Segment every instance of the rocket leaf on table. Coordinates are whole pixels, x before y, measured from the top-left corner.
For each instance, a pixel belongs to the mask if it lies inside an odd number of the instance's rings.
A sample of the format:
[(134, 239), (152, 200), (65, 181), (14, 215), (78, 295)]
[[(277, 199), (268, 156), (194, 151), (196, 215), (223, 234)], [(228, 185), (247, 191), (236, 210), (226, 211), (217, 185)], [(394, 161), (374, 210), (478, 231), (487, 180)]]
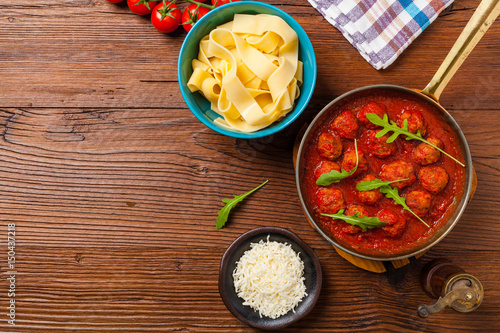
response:
[(360, 212), (356, 212), (353, 216), (348, 216), (344, 214), (344, 209), (340, 209), (338, 213), (332, 214), (328, 214), (322, 213), (321, 215), (327, 216), (336, 219), (340, 219), (352, 225), (359, 226), (365, 231), (368, 229), (379, 227), (386, 225), (387, 223), (379, 220), (378, 217), (370, 217), (366, 216), (362, 217), (359, 217)]
[(382, 119), (376, 113), (369, 113), (365, 115), (369, 121), (374, 124), (383, 127), (376, 135), (377, 138), (379, 138), (390, 132), (394, 132), (389, 137), (386, 142), (389, 143), (393, 142), (400, 135), (405, 135), (407, 140), (415, 139), (425, 143), (433, 147), (442, 153), (450, 158), (463, 167), (465, 167), (465, 165), (449, 154), (440, 148), (421, 137), (419, 130), (416, 135), (408, 130), (408, 120), (406, 119), (404, 120), (402, 128), (398, 127), (394, 121), (389, 121), (387, 114), (385, 114)]
[(339, 182), (341, 180), (350, 176), (356, 172), (358, 166), (359, 160), (357, 145), (356, 138), (354, 141), (355, 152), (356, 154), (356, 163), (354, 168), (349, 171), (349, 172), (344, 169), (343, 168), (340, 172), (336, 170), (333, 170), (329, 172), (323, 174), (317, 179), (316, 183), (317, 185), (326, 186), (330, 185), (330, 184)]
[(234, 195), (234, 198), (227, 198), (221, 199), (226, 205), (219, 210), (217, 219), (216, 224), (216, 228), (219, 229), (223, 227), (227, 221), (230, 212), (237, 204), (243, 200), (248, 196), (266, 184), (269, 181), (267, 180), (261, 184), (253, 189), (240, 195)]

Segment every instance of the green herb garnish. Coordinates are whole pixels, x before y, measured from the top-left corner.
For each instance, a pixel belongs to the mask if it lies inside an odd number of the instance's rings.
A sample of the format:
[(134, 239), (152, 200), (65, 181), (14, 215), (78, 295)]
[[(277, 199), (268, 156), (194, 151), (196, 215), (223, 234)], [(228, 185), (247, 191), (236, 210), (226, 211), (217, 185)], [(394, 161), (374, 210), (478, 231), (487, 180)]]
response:
[(227, 198), (221, 199), (226, 205), (219, 210), (217, 219), (216, 224), (216, 228), (219, 229), (223, 227), (227, 221), (230, 212), (235, 206), (249, 195), (257, 190), (266, 184), (269, 181), (267, 180), (255, 188), (247, 192), (240, 195), (234, 195), (234, 198)]
[(322, 174), (317, 180), (316, 185), (327, 186), (333, 183), (336, 183), (343, 179), (348, 177), (356, 172), (358, 166), (359, 160), (357, 145), (356, 138), (354, 141), (355, 152), (356, 154), (356, 162), (355, 167), (351, 170), (349, 172), (344, 169), (341, 169), (341, 171), (333, 170), (327, 173)]
[(399, 194), (397, 189), (392, 187), (388, 185), (384, 185), (379, 188), (380, 192), (384, 194), (388, 198), (393, 199), (395, 203), (401, 205), (404, 209), (408, 211), (428, 227), (430, 227), (425, 221), (412, 211), (408, 205), (406, 203), (405, 198), (401, 197)]
[(382, 119), (376, 113), (369, 113), (365, 115), (369, 121), (374, 124), (383, 127), (376, 135), (377, 138), (381, 137), (390, 132), (394, 133), (388, 138), (386, 142), (389, 143), (393, 142), (400, 135), (405, 135), (407, 140), (415, 139), (425, 143), (433, 147), (447, 156), (459, 164), (463, 167), (466, 166), (461, 162), (435, 145), (422, 138), (422, 137), (419, 131), (416, 135), (408, 130), (408, 122), (406, 118), (403, 123), (403, 128), (398, 127), (394, 121), (389, 121), (387, 114), (385, 114)]
[(386, 222), (380, 221), (378, 217), (359, 217), (360, 212), (358, 212), (351, 216), (344, 215), (344, 208), (335, 214), (326, 214), (322, 213), (321, 215), (327, 216), (336, 219), (340, 219), (352, 225), (359, 226), (365, 231), (368, 229), (379, 227), (383, 226), (387, 224)]
[(377, 178), (374, 179), (369, 181), (363, 181), (359, 182), (356, 186), (357, 191), (368, 191), (372, 190), (377, 189), (383, 186), (402, 181), (408, 180), (408, 178), (391, 181), (383, 181)]

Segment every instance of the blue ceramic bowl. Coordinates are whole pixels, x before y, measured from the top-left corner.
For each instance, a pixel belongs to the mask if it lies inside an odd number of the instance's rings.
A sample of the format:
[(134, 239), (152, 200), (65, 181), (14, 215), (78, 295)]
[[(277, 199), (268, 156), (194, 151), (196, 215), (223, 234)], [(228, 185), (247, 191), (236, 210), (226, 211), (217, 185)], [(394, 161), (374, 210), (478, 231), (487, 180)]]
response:
[[(182, 45), (178, 59), (178, 81), (183, 98), (191, 111), (201, 122), (213, 130), (225, 135), (238, 138), (251, 139), (271, 135), (284, 129), (300, 116), (309, 102), (314, 90), (317, 74), (316, 59), (313, 47), (306, 33), (302, 28), (292, 17), (282, 10), (265, 3), (254, 1), (239, 1), (223, 5), (211, 11), (199, 20), (188, 33)], [(186, 85), (192, 73), (191, 61), (198, 57), (199, 44), (200, 40), (216, 27), (233, 19), (235, 13), (256, 14), (269, 14), (276, 15), (284, 19), (297, 34), (299, 39), (299, 58), (303, 63), (303, 84), (300, 89), (300, 96), (295, 102), (294, 108), (284, 118), (257, 132), (247, 133), (229, 130), (218, 125), (213, 122), (219, 115), (210, 110), (210, 103), (198, 92), (192, 93)]]

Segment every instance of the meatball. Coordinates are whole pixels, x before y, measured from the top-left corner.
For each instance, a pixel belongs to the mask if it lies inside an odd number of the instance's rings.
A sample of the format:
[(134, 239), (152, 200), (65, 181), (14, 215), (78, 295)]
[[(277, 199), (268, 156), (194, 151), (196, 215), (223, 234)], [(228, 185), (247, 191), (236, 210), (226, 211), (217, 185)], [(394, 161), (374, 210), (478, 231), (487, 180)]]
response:
[(341, 168), (340, 167), (337, 163), (330, 161), (322, 161), (315, 171), (315, 179), (317, 180), (321, 175), (325, 173), (329, 173), (330, 171), (335, 170), (340, 172)]
[(334, 135), (328, 132), (324, 132), (319, 135), (317, 145), (317, 149), (320, 156), (330, 160), (334, 160), (340, 156), (342, 152), (342, 143), (340, 137)]
[(354, 114), (350, 110), (345, 110), (340, 113), (335, 119), (331, 125), (331, 129), (335, 131), (341, 138), (352, 139), (356, 139), (359, 127), (358, 121)]
[(449, 180), (449, 175), (443, 167), (439, 166), (426, 166), (421, 169), (419, 173), (419, 180), (422, 187), (431, 193), (436, 194), (442, 191), (446, 186)]
[(380, 178), (386, 181), (392, 181), (405, 179), (407, 180), (392, 183), (391, 186), (401, 189), (412, 184), (416, 179), (416, 178), (412, 164), (401, 160), (397, 160), (387, 164), (383, 165), (381, 169)]
[(381, 227), (389, 236), (393, 238), (400, 238), (406, 229), (406, 221), (403, 216), (392, 211), (388, 209), (382, 209), (377, 215), (380, 221), (387, 223), (387, 224)]
[[(341, 163), (342, 169), (343, 169), (349, 172), (356, 166), (356, 151), (357, 150), (353, 149), (345, 152)], [(354, 177), (368, 170), (368, 166), (367, 161), (364, 156), (364, 153), (358, 149), (358, 166), (356, 170), (351, 177)]]
[[(413, 150), (412, 155), (413, 161), (416, 163), (424, 166), (436, 163), (441, 157), (441, 152), (427, 143), (421, 143)], [(443, 150), (444, 145), (442, 141), (436, 137), (430, 136), (427, 141), (439, 148)]]
[[(369, 211), (363, 206), (359, 204), (348, 204), (347, 207), (347, 211), (346, 209), (345, 215), (350, 216), (352, 216), (359, 212), (358, 217), (369, 216), (371, 215)], [(355, 234), (360, 232), (364, 230), (361, 227), (344, 222), (344, 226), (342, 227), (341, 231), (348, 234)]]
[(416, 133), (420, 132), (421, 136), (425, 136), (426, 132), (426, 123), (424, 118), (421, 112), (417, 110), (406, 110), (399, 116), (397, 121), (397, 125), (402, 128), (404, 124), (404, 120), (408, 120), (408, 130), (412, 133)]
[(370, 213), (367, 208), (360, 204), (353, 204), (351, 203), (347, 205), (347, 209), (345, 213), (345, 215), (349, 216), (353, 216), (354, 214), (359, 213), (358, 217), (370, 216)]
[(331, 214), (335, 214), (341, 209), (345, 208), (344, 198), (342, 193), (340, 189), (334, 188), (328, 188), (324, 187), (319, 189), (316, 193), (316, 200), (319, 212), (320, 213)]
[(361, 110), (358, 114), (358, 118), (360, 122), (362, 122), (367, 128), (374, 129), (378, 127), (378, 126), (372, 123), (367, 119), (366, 114), (371, 113), (373, 113), (377, 115), (381, 118), (386, 114), (387, 109), (385, 105), (378, 103), (372, 102), (368, 102)]
[(405, 198), (406, 203), (409, 208), (417, 215), (421, 217), (425, 215), (428, 211), (431, 205), (432, 197), (427, 191), (423, 190), (415, 190), (408, 193)]
[[(383, 196), (383, 194), (377, 189), (373, 189), (375, 190), (363, 191), (357, 191), (358, 198), (359, 198), (362, 203), (369, 205), (373, 205), (377, 203)], [(362, 181), (370, 181), (376, 179), (375, 175), (369, 174), (362, 179), (358, 182), (358, 183)]]
[(397, 148), (396, 144), (395, 142), (387, 143), (387, 139), (390, 137), (387, 134), (381, 137), (377, 138), (376, 136), (379, 131), (373, 130), (369, 130), (367, 138), (367, 145), (370, 156), (376, 156), (380, 158), (385, 158), (393, 154)]

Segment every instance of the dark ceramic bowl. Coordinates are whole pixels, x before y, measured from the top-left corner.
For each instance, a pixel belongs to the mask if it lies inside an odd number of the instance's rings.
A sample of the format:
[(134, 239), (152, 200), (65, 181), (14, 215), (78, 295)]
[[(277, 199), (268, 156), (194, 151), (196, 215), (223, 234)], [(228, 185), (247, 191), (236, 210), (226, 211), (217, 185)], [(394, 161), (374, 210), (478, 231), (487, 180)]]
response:
[[(220, 269), (219, 282), (219, 291), (223, 301), (230, 312), (238, 319), (242, 322), (250, 326), (267, 330), (274, 330), (283, 328), (296, 322), (307, 315), (313, 308), (320, 294), (322, 283), (322, 273), (319, 260), (315, 252), (295, 234), (287, 229), (275, 227), (261, 227), (249, 231), (243, 234), (234, 241), (228, 248), (222, 258)], [(290, 244), (293, 250), (298, 253), (304, 264), (304, 272), (306, 291), (307, 295), (298, 305), (294, 310), (276, 319), (272, 319), (264, 316), (261, 318), (258, 313), (250, 307), (243, 305), (243, 299), (238, 297), (234, 286), (234, 280), (232, 274), (236, 267), (236, 262), (241, 258), (245, 251), (250, 250), (250, 243), (257, 243), (261, 240), (266, 241), (269, 235), (269, 241), (275, 241)]]

